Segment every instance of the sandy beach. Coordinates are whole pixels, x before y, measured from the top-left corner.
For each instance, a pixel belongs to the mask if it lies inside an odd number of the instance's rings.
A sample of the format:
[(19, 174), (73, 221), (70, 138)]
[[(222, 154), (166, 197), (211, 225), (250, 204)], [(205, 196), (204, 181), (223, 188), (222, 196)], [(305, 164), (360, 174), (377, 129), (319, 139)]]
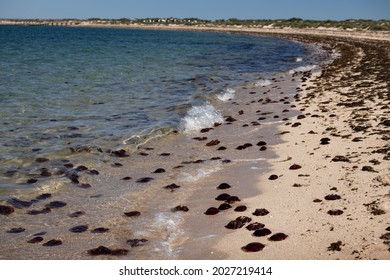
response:
[(203, 25), (188, 25), (190, 26), (179, 24), (100, 24), (92, 22), (82, 22), (81, 24), (73, 27), (87, 27), (110, 28), (148, 29), (155, 30), (175, 30), (194, 31), (217, 32), (226, 32), (239, 33), (272, 35), (279, 34), (288, 37), (292, 35), (296, 35), (327, 36), (339, 38), (347, 38), (361, 40), (363, 39), (389, 41), (390, 39), (390, 32), (386, 31), (379, 31), (356, 29), (327, 28), (323, 27), (315, 28), (294, 28), (290, 27), (280, 28), (269, 27), (265, 26), (261, 27), (231, 26), (215, 25), (211, 24)]
[[(250, 166), (241, 165), (242, 170), (215, 175), (220, 181), (232, 180), (240, 189), (234, 194), (248, 196), (239, 203), (248, 207), (243, 213), (232, 212), (221, 222), (219, 217), (201, 221), (205, 224), (218, 223), (220, 227), (229, 227), (229, 222), (236, 221), (232, 229), (225, 229), (226, 234), (209, 252), (208, 258), (247, 259), (389, 259), (389, 212), (390, 208), (389, 193), (390, 178), (389, 153), (389, 77), (387, 73), (390, 51), (385, 37), (375, 35), (357, 39), (347, 33), (319, 35), (301, 31), (288, 34), (283, 31), (277, 35), (302, 41), (323, 43), (341, 56), (319, 73), (304, 72), (292, 106), (300, 114), (286, 120), (276, 128), (279, 133), (270, 136), (267, 130), (252, 131), (248, 136), (237, 128), (234, 139), (241, 139), (243, 145), (245, 141), (266, 139), (271, 142), (268, 147), (274, 154), (267, 155), (272, 163), (268, 171), (251, 181)], [(270, 231), (251, 232), (245, 227), (256, 222)], [(249, 186), (254, 187), (259, 195), (252, 196), (247, 193)], [(253, 244), (247, 248), (261, 251), (249, 253), (245, 246)], [(281, 233), (273, 239), (282, 241), (272, 241), (272, 234)], [(211, 184), (217, 185), (218, 180), (211, 180)], [(277, 114), (275, 108), (266, 108)], [(255, 94), (260, 94), (261, 89), (257, 89)]]
[[(95, 168), (82, 161), (89, 171), (77, 171), (81, 182), (98, 187), (81, 190), (87, 199), (96, 199), (95, 208), (85, 210), (81, 204), (54, 210), (59, 222), (55, 231), (49, 232), (51, 239), (65, 241), (58, 248), (42, 248), (40, 253), (26, 243), (31, 233), (46, 230), (38, 220), (30, 225), (29, 236), (19, 236), (16, 240), (6, 234), (0, 259), (63, 259), (128, 258), (127, 254), (140, 249), (140, 256), (150, 259), (171, 258), (153, 249), (154, 239), (163, 235), (150, 223), (141, 229), (133, 227), (132, 220), (149, 216), (150, 201), (155, 198), (165, 202), (153, 210), (161, 212), (158, 226), (165, 225), (164, 238), (168, 252), (174, 252), (173, 258), (188, 259), (390, 259), (390, 149), (389, 144), (390, 40), (389, 33), (361, 31), (223, 28), (166, 26), (128, 26), (125, 28), (144, 28), (247, 33), (263, 36), (275, 36), (318, 46), (329, 56), (335, 56), (333, 62), (323, 68), (307, 69), (278, 74), (261, 81), (253, 81), (235, 90), (235, 97), (225, 103), (218, 104), (218, 110), (223, 114), (224, 122), (196, 133), (182, 134), (172, 133), (165, 137), (152, 140), (138, 148), (130, 157), (123, 151), (103, 162), (108, 166), (96, 176), (90, 172)], [(25, 210), (15, 209), (15, 213), (6, 213), (1, 217), (7, 228), (24, 226)], [(124, 188), (147, 183), (144, 201), (134, 201)], [(91, 238), (85, 231), (94, 227), (107, 230), (104, 234)], [(66, 193), (58, 188), (52, 193), (58, 201), (67, 200)], [(75, 238), (69, 227), (82, 225), (84, 231)], [(107, 194), (98, 186), (119, 185)], [(62, 219), (70, 214), (80, 213), (81, 217), (76, 224), (74, 217)], [(197, 165), (196, 173), (188, 175), (186, 167)], [(109, 247), (106, 254), (95, 254), (103, 251), (98, 246)], [(98, 210), (105, 215), (93, 216)]]
[[(389, 49), (386, 43), (378, 41), (368, 41), (352, 39), (346, 33), (346, 37), (338, 39), (331, 37), (325, 38), (331, 47), (340, 50), (341, 57), (337, 59), (322, 72), (302, 82), (295, 104), (302, 114), (279, 126), (282, 142), (271, 147), (276, 154), (270, 172), (259, 177), (257, 186), (261, 194), (246, 200), (251, 212), (258, 208), (264, 208), (270, 211), (269, 215), (251, 220), (262, 223), (273, 232), (282, 232), (289, 236), (285, 240), (278, 242), (271, 241), (266, 237), (254, 237), (245, 229), (238, 230), (220, 241), (216, 248), (240, 247), (252, 242), (262, 242), (265, 246), (261, 252), (253, 253), (246, 253), (239, 250), (229, 250), (229, 258), (250, 259), (254, 258), (269, 259), (389, 259), (389, 216), (390, 204), (389, 197), (390, 171), (388, 162), (389, 158), (389, 78), (386, 70), (389, 66)], [(276, 180), (268, 180), (272, 174), (279, 176)], [(298, 127), (293, 127), (295, 123), (299, 123)]]

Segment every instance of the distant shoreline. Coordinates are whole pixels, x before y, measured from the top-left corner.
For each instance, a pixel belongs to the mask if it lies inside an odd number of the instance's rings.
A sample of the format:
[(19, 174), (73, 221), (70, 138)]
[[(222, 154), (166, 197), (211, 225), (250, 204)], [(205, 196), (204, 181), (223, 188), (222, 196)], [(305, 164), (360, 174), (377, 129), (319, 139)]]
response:
[[(362, 20), (350, 21), (333, 21), (331, 25), (328, 21), (312, 21), (297, 19), (284, 20), (279, 21), (275, 20), (269, 21), (265, 20), (253, 21), (253, 24), (248, 24), (252, 21), (246, 20), (239, 20), (235, 23), (228, 20), (222, 22), (218, 21), (213, 22), (196, 19), (178, 19), (170, 18), (168, 19), (148, 19), (133, 21), (127, 19), (113, 20), (79, 20), (75, 19), (53, 20), (16, 20), (6, 19), (0, 20), (0, 25), (50, 26), (84, 27), (105, 28), (139, 29), (160, 30), (172, 30), (195, 31), (218, 32), (227, 32), (276, 35), (304, 35), (327, 36), (343, 38), (349, 38), (375, 40), (390, 41), (390, 21), (368, 21), (372, 26), (363, 25), (360, 21), (367, 22)], [(156, 22), (150, 22), (146, 23), (147, 20)], [(352, 23), (347, 26), (346, 23)], [(348, 26), (352, 28), (345, 28)]]

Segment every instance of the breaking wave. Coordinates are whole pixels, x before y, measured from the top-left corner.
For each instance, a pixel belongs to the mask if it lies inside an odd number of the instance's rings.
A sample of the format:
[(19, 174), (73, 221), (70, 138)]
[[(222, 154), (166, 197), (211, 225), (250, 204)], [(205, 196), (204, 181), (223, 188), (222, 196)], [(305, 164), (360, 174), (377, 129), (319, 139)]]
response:
[(236, 92), (235, 90), (231, 88), (227, 88), (227, 89), (222, 92), (222, 93), (217, 95), (217, 97), (220, 101), (225, 102), (226, 102), (234, 98), (235, 96), (235, 92)]
[(260, 80), (256, 82), (255, 81), (255, 86), (267, 86), (272, 84), (271, 80), (266, 79), (262, 79)]
[(215, 123), (223, 123), (223, 118), (221, 114), (210, 104), (195, 106), (190, 109), (187, 114), (182, 120), (180, 124), (180, 129), (185, 132), (199, 131), (200, 129), (214, 126)]
[(134, 135), (129, 138), (125, 139), (122, 143), (126, 148), (127, 146), (127, 150), (134, 151), (140, 146), (144, 145), (145, 144), (149, 141), (153, 139), (165, 136), (175, 131), (175, 129), (171, 127), (159, 127), (143, 133), (136, 135)]
[(189, 171), (187, 172), (183, 172), (178, 175), (178, 180), (184, 182), (195, 182), (204, 178), (205, 178), (218, 171), (222, 168), (220, 164), (219, 164), (212, 166)]
[(315, 65), (308, 65), (306, 66), (301, 66), (293, 69), (289, 71), (289, 74), (294, 74), (294, 73), (310, 71), (315, 69), (319, 66)]

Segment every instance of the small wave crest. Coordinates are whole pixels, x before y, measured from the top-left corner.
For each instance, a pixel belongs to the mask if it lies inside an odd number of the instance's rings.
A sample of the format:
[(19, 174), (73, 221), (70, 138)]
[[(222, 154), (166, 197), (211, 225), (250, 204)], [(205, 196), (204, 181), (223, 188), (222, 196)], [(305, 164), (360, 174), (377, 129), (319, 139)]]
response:
[(301, 62), (304, 60), (300, 57), (296, 57), (295, 62)]
[(141, 146), (145, 144), (152, 139), (165, 136), (175, 131), (176, 130), (172, 127), (160, 127), (151, 130), (147, 132), (139, 134), (140, 135), (134, 135), (127, 139), (123, 141), (122, 145), (133, 147), (134, 150)]
[(190, 109), (187, 114), (182, 120), (180, 124), (180, 129), (186, 132), (198, 131), (203, 128), (212, 127), (216, 123), (223, 123), (223, 118), (221, 114), (210, 104), (195, 106)]
[(301, 66), (293, 69), (289, 71), (289, 74), (294, 74), (300, 72), (304, 72), (313, 70), (317, 68), (317, 65), (308, 65), (306, 66)]
[(163, 240), (160, 244), (160, 248), (156, 248), (157, 252), (161, 250), (170, 257), (176, 253), (176, 248), (185, 240), (184, 233), (180, 226), (181, 221), (179, 216), (168, 213), (160, 213), (155, 216), (154, 224), (160, 229), (162, 236)]
[(227, 89), (222, 92), (222, 93), (217, 95), (217, 97), (220, 101), (225, 102), (226, 102), (234, 98), (235, 96), (235, 92), (236, 92), (235, 90), (231, 88), (227, 88)]
[(173, 258), (180, 249), (182, 243), (186, 241), (189, 238), (185, 236), (184, 231), (181, 226), (182, 220), (181, 216), (174, 213), (168, 212), (162, 212), (154, 215), (152, 222), (147, 224), (141, 229), (135, 232), (136, 235), (144, 236), (147, 238), (159, 240), (159, 244), (154, 248), (154, 254), (161, 258)]
[(262, 79), (260, 80), (256, 82), (255, 81), (255, 86), (267, 86), (272, 84), (271, 80), (266, 79)]
[(195, 182), (204, 178), (205, 178), (218, 171), (222, 168), (220, 164), (216, 164), (218, 165), (211, 166), (207, 168), (202, 168), (194, 170), (187, 172), (183, 172), (178, 175), (178, 180), (184, 182)]

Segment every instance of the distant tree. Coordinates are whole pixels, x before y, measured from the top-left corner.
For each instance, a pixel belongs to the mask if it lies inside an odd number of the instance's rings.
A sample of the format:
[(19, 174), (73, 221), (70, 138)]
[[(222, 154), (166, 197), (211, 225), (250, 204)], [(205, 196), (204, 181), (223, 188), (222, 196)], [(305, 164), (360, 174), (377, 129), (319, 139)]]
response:
[(131, 20), (127, 18), (122, 18), (118, 19), (119, 22), (123, 24), (127, 24), (131, 23)]
[(303, 19), (294, 17), (289, 19), (286, 21), (293, 22), (298, 22), (303, 21)]

